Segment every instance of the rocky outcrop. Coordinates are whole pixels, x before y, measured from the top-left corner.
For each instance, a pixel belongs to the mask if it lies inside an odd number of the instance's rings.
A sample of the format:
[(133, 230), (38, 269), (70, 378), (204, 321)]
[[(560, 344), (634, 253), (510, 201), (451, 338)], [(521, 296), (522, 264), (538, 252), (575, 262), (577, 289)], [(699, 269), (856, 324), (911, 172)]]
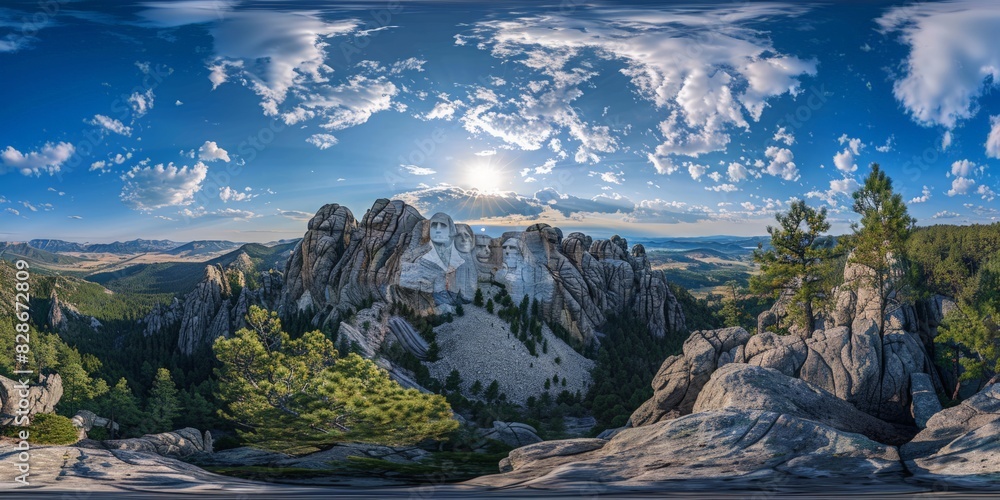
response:
[(1000, 383), (993, 383), (955, 407), (945, 409), (933, 415), (928, 421), (925, 428), (910, 442), (901, 447), (901, 454), (911, 472), (918, 477), (946, 478), (960, 484), (979, 486), (995, 483), (996, 477), (1000, 472), (1000, 441), (996, 440), (1000, 432)]
[[(206, 266), (203, 280), (181, 300), (176, 298), (168, 305), (159, 303), (140, 321), (144, 326), (143, 334), (147, 336), (162, 335), (174, 328), (179, 328), (178, 351), (189, 355), (203, 348), (210, 347), (215, 338), (228, 336), (246, 326), (245, 317), (251, 306), (256, 305), (270, 310), (277, 307), (284, 281), (280, 272), (272, 270), (259, 273), (252, 288), (247, 276), (254, 271), (254, 264), (244, 251), (229, 266), (213, 265)], [(237, 287), (238, 295), (234, 292), (229, 277)]]
[(766, 410), (813, 421), (841, 431), (858, 433), (880, 443), (901, 444), (913, 436), (902, 433), (891, 425), (860, 411), (852, 405), (828, 392), (802, 380), (791, 378), (774, 369), (734, 363), (719, 368), (700, 392), (693, 409), (694, 413), (717, 410)]
[[(420, 335), (405, 319), (398, 317), (391, 317), (388, 322), (389, 329), (393, 334), (396, 339), (404, 349), (419, 359), (425, 361), (428, 357), (428, 344)], [(345, 326), (342, 324), (341, 329)]]
[(680, 306), (672, 295), (662, 272), (651, 270), (641, 245), (630, 250), (624, 238), (594, 241), (578, 232), (564, 238), (561, 231), (546, 224), (534, 224), (525, 231), (506, 232), (499, 239), (473, 234), (469, 226), (455, 223), (444, 213), (425, 219), (417, 210), (402, 201), (378, 200), (358, 223), (348, 208), (336, 204), (323, 206), (311, 220), (306, 233), (289, 260), (285, 273), (287, 285), (281, 299), (283, 315), (299, 311), (314, 311), (314, 324), (340, 320), (346, 311), (370, 300), (404, 303), (419, 314), (439, 314), (453, 312), (456, 305), (471, 301), (477, 289), (491, 282), (502, 284), (517, 303), (525, 296), (540, 303), (540, 311), (547, 322), (559, 324), (582, 345), (594, 341), (598, 329), (607, 322), (607, 313), (638, 316), (656, 337), (683, 330), (684, 321)]
[(755, 410), (723, 410), (702, 412), (642, 427), (625, 429), (598, 449), (600, 442), (549, 442), (535, 445), (539, 449), (515, 450), (500, 465), (511, 472), (474, 479), (470, 484), (509, 487), (551, 488), (597, 481), (608, 487), (634, 487), (674, 480), (696, 480), (755, 483), (786, 478), (842, 477), (853, 480), (903, 471), (897, 449), (871, 440), (859, 434), (847, 433), (812, 421), (781, 413)]
[[(12, 425), (15, 417), (20, 414), (26, 409), (29, 414), (52, 413), (63, 394), (62, 378), (57, 374), (42, 375), (33, 381), (29, 379), (15, 380), (0, 376), (0, 425)], [(26, 390), (22, 380), (27, 382), (27, 396), (23, 397), (22, 392)], [(22, 399), (27, 401), (27, 409), (21, 405)], [(18, 410), (23, 410), (19, 414)]]
[(808, 340), (797, 336), (781, 336), (768, 332), (751, 337), (743, 330), (729, 329), (694, 333), (684, 344), (684, 355), (667, 358), (653, 381), (654, 396), (631, 416), (633, 425), (642, 425), (658, 421), (664, 418), (690, 413), (701, 387), (717, 367), (729, 363), (740, 363), (772, 368), (788, 376), (799, 378), (825, 390), (873, 416), (893, 422), (912, 424), (910, 375), (933, 370), (917, 336), (900, 330), (891, 331), (880, 338), (876, 325), (869, 320), (857, 320), (852, 328), (838, 327), (828, 330), (816, 330)]
[(91, 431), (94, 427), (103, 428), (110, 428), (116, 431), (119, 429), (118, 423), (97, 415), (89, 410), (79, 410), (71, 420), (72, 424), (78, 429), (80, 439), (87, 439), (87, 433)]
[(748, 341), (752, 337), (744, 329), (736, 327), (719, 330), (693, 332), (683, 345), (683, 354), (669, 357), (664, 361), (652, 382), (654, 393), (653, 397), (638, 408), (632, 415), (630, 421), (632, 426), (640, 426), (655, 423), (666, 418), (671, 418), (690, 413), (702, 388), (707, 382), (720, 363), (720, 357), (723, 363), (732, 361), (732, 353)]
[(209, 433), (203, 434), (195, 428), (185, 428), (171, 432), (147, 435), (137, 438), (102, 441), (102, 446), (108, 449), (136, 451), (155, 454), (166, 457), (179, 458), (184, 458), (203, 453), (212, 453), (211, 437)]
[(231, 294), (229, 283), (221, 266), (206, 266), (204, 279), (185, 297), (178, 347), (183, 354), (191, 354), (200, 348), (210, 345), (211, 341), (220, 336), (229, 336), (229, 317), (231, 306), (230, 298)]

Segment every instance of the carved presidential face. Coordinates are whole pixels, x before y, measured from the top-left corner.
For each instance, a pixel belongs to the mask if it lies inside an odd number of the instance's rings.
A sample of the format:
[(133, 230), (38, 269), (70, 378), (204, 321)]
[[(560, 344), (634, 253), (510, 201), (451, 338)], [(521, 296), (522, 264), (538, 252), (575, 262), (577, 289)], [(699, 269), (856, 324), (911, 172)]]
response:
[(476, 252), (476, 256), (479, 261), (483, 263), (488, 262), (492, 253), (490, 246), (492, 239), (486, 235), (477, 235), (475, 238)]
[(450, 216), (442, 213), (438, 213), (431, 218), (430, 225), (430, 238), (433, 243), (443, 245), (450, 244), (455, 236), (455, 226)]
[(505, 265), (506, 263), (508, 267), (515, 268), (523, 260), (523, 256), (517, 240), (510, 238), (504, 242), (502, 246)]
[(470, 253), (475, 245), (475, 239), (470, 227), (462, 226), (457, 226), (457, 233), (455, 243), (456, 248), (461, 252), (466, 253)]

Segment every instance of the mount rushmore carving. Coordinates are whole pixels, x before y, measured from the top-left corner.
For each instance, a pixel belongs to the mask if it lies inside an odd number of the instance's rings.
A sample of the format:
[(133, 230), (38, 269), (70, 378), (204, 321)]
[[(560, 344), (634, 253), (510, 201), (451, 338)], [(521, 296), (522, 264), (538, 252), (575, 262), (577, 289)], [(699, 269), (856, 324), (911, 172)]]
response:
[(421, 314), (443, 314), (453, 312), (456, 305), (471, 302), (477, 289), (493, 285), (502, 286), (517, 301), (526, 296), (539, 302), (545, 319), (566, 329), (577, 341), (589, 344), (610, 314), (633, 314), (641, 318), (655, 337), (683, 329), (684, 321), (680, 306), (669, 290), (663, 273), (651, 269), (641, 244), (629, 249), (625, 239), (595, 240), (579, 232), (564, 236), (560, 229), (538, 223), (522, 231), (507, 231), (498, 238), (474, 233), (469, 225), (456, 223), (447, 214), (437, 213), (427, 220), (413, 207), (399, 200), (379, 199), (359, 222), (348, 208), (334, 203), (321, 208), (308, 224), (308, 229), (286, 266), (281, 306), (284, 311), (313, 311), (317, 323), (334, 320), (346, 310), (370, 300), (405, 303)]

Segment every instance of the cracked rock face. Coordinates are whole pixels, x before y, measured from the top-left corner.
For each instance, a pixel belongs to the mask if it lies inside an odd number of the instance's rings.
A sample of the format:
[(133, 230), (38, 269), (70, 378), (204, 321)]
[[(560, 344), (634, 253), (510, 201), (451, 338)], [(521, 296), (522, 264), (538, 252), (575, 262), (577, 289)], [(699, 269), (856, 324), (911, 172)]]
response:
[[(27, 401), (29, 414), (52, 413), (63, 394), (63, 387), (62, 380), (59, 374), (55, 373), (39, 377), (35, 380), (29, 382)], [(21, 402), (21, 394), (20, 381), (0, 376), (0, 425), (11, 425)]]
[(607, 321), (606, 312), (638, 315), (656, 337), (683, 330), (684, 321), (680, 306), (670, 291), (663, 273), (651, 270), (641, 245), (630, 250), (622, 237), (595, 241), (579, 232), (564, 237), (561, 231), (546, 224), (535, 224), (522, 231), (505, 232), (499, 239), (474, 234), (467, 225), (455, 223), (447, 214), (436, 214), (428, 219), (403, 201), (380, 199), (358, 222), (347, 208), (335, 204), (323, 206), (309, 223), (309, 228), (286, 266), (286, 284), (281, 301), (283, 312), (313, 310), (317, 322), (335, 320), (348, 308), (356, 308), (368, 299), (403, 302), (420, 314), (439, 314), (453, 312), (456, 305), (471, 302), (476, 290), (494, 281), (504, 287), (517, 304), (525, 296), (540, 303), (542, 316), (549, 322), (558, 323), (584, 345), (596, 339), (596, 331)]
[(871, 440), (859, 434), (843, 432), (827, 426), (791, 415), (768, 411), (727, 409), (702, 412), (668, 421), (622, 431), (601, 447), (599, 440), (576, 440), (547, 442), (513, 451), (501, 466), (510, 472), (475, 479), (468, 483), (475, 485), (552, 488), (597, 481), (608, 486), (643, 486), (662, 481), (699, 479), (736, 481), (770, 479), (785, 477), (802, 478), (834, 477), (855, 478), (902, 471), (897, 449)]

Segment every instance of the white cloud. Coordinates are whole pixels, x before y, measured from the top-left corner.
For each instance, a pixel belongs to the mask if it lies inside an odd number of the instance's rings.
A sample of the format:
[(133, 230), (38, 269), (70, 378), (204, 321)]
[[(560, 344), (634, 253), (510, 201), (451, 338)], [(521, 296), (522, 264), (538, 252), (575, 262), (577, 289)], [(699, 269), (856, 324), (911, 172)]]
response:
[(437, 173), (435, 170), (428, 168), (415, 165), (400, 165), (400, 167), (407, 171), (409, 174), (413, 175), (422, 176), (433, 175)]
[(438, 119), (449, 121), (453, 118), (457, 108), (461, 105), (461, 101), (456, 101), (452, 102), (447, 99), (447, 95), (441, 95), (442, 100), (435, 104), (431, 111), (423, 115), (418, 115), (418, 118), (425, 120)]
[(975, 185), (975, 181), (971, 179), (963, 177), (956, 177), (952, 182), (952, 188), (947, 193), (948, 197), (967, 194), (970, 188)]
[(555, 159), (547, 159), (543, 165), (535, 168), (533, 172), (537, 175), (546, 175), (551, 173), (557, 163)]
[(390, 109), (394, 98), (401, 92), (396, 85), (383, 76), (372, 78), (362, 75), (355, 75), (345, 83), (333, 86), (323, 86), (310, 93), (304, 95), (301, 103), (290, 112), (282, 114), (282, 118), (289, 126), (309, 118), (318, 117), (325, 121), (319, 126), (328, 130), (341, 130), (365, 123), (373, 114)]
[(928, 201), (931, 197), (931, 190), (927, 186), (923, 186), (921, 196), (915, 197), (908, 201), (911, 204), (924, 203)]
[(198, 207), (194, 210), (188, 209), (183, 209), (177, 213), (186, 218), (210, 218), (240, 220), (246, 220), (262, 216), (251, 211), (228, 208), (221, 209), (213, 211), (208, 211), (203, 207)]
[(688, 166), (688, 171), (690, 175), (693, 180), (697, 180), (707, 172), (708, 166), (691, 163)]
[(943, 151), (948, 149), (951, 145), (953, 140), (953, 136), (951, 130), (947, 130), (943, 133), (940, 147)]
[(994, 86), (1000, 83), (1000, 30), (995, 29), (1000, 22), (1000, 3), (974, 0), (957, 0), (949, 2), (933, 3), (927, 2), (895, 7), (876, 20), (885, 34), (899, 33), (902, 42), (910, 47), (903, 77), (895, 82), (893, 89), (896, 98), (918, 123), (925, 125), (940, 125), (952, 130), (959, 121), (975, 115), (978, 110), (977, 101), (989, 84)]
[(103, 171), (107, 165), (107, 162), (103, 161), (104, 160), (100, 160), (92, 163), (89, 169), (89, 171), (93, 171), (98, 170)]
[(607, 172), (600, 173), (600, 178), (605, 182), (615, 184), (621, 184), (622, 182), (623, 172), (613, 172), (609, 171)]
[(703, 210), (690, 207), (684, 202), (656, 199), (652, 200), (641, 200), (633, 212), (623, 219), (627, 222), (640, 222), (673, 224), (678, 223), (691, 223), (708, 220), (710, 216)]
[(658, 173), (668, 175), (672, 174), (679, 170), (679, 166), (675, 164), (672, 158), (664, 157), (658, 157), (651, 153), (647, 154), (647, 158), (654, 166), (657, 172)]
[(783, 142), (789, 146), (793, 145), (795, 141), (794, 135), (784, 127), (780, 127), (774, 135), (773, 140), (777, 142)]
[(980, 185), (977, 189), (976, 193), (980, 195), (982, 199), (989, 202), (994, 200), (995, 196), (995, 192), (989, 187), (985, 185)]
[(183, 102), (179, 100), (176, 100), (175, 102), (175, 106), (179, 106), (183, 105)]
[(47, 142), (40, 151), (24, 154), (10, 146), (0, 153), (0, 174), (4, 174), (9, 170), (17, 170), (24, 175), (39, 175), (44, 172), (53, 175), (61, 170), (61, 166), (75, 154), (75, 148), (71, 143), (65, 142), (53, 143)]
[(131, 136), (132, 128), (125, 125), (120, 121), (101, 114), (97, 114), (88, 123), (92, 125), (99, 126), (110, 132), (125, 136)]
[(203, 161), (210, 162), (220, 160), (227, 162), (231, 161), (227, 151), (217, 145), (217, 143), (213, 141), (206, 141), (198, 150), (198, 158)]
[(986, 149), (986, 155), (991, 158), (996, 158), (1000, 159), (1000, 115), (990, 116), (991, 129), (985, 145)]
[(154, 105), (154, 100), (155, 96), (152, 89), (148, 89), (145, 93), (134, 92), (127, 100), (133, 111), (133, 117), (138, 118), (144, 116)]
[(257, 196), (252, 193), (252, 189), (248, 187), (241, 191), (235, 190), (228, 186), (227, 186), (220, 189), (219, 194), (220, 199), (225, 203), (232, 201), (234, 202), (247, 201)]
[(876, 146), (876, 149), (878, 152), (885, 153), (892, 151), (895, 139), (893, 134), (890, 135), (887, 139), (885, 144), (881, 146)]
[(963, 177), (967, 177), (971, 175), (976, 169), (976, 164), (966, 159), (953, 162), (951, 169), (951, 174), (955, 176)]
[(495, 153), (497, 153), (495, 149), (487, 149), (489, 150), (485, 150), (474, 153), (477, 156), (492, 156), (497, 154)]
[(740, 163), (734, 162), (729, 164), (727, 171), (728, 179), (732, 182), (739, 182), (748, 178), (748, 171), (745, 166)]
[(314, 134), (305, 140), (307, 142), (323, 150), (327, 149), (335, 145), (339, 142), (337, 138), (330, 134)]
[(765, 150), (765, 155), (770, 161), (765, 171), (772, 176), (780, 177), (785, 180), (789, 181), (798, 180), (799, 174), (794, 159), (793, 153), (788, 148), (779, 148), (775, 146), (770, 146)]
[(861, 187), (859, 183), (853, 178), (845, 178), (843, 179), (830, 181), (830, 191), (834, 194), (841, 194), (850, 195)]
[(946, 211), (941, 211), (936, 213), (931, 217), (934, 219), (938, 219), (955, 218), (960, 217), (960, 214), (954, 212)]
[[(482, 48), (490, 50), (495, 57), (520, 63), (549, 77), (550, 85), (522, 89), (529, 94), (516, 104), (518, 114), (495, 114), (475, 122), (478, 128), (525, 149), (533, 149), (557, 127), (566, 128), (569, 121), (577, 124), (568, 127), (574, 138), (585, 142), (588, 134), (599, 136), (609, 151), (617, 147), (616, 140), (581, 119), (569, 104), (583, 94), (579, 84), (592, 78), (591, 70), (579, 67), (578, 56), (622, 61), (627, 67), (621, 72), (629, 78), (641, 97), (650, 101), (663, 118), (659, 126), (663, 141), (654, 152), (658, 158), (678, 154), (693, 156), (726, 148), (732, 128), (748, 129), (748, 119), (757, 120), (772, 97), (799, 92), (800, 76), (816, 74), (816, 63), (777, 53), (764, 32), (745, 26), (757, 18), (798, 15), (807, 8), (791, 5), (744, 5), (737, 8), (665, 8), (655, 12), (623, 9), (595, 9), (596, 17), (566, 17), (555, 14), (511, 20), (480, 22), (477, 29)], [(576, 157), (589, 160), (597, 149), (590, 143), (587, 153)], [(552, 102), (566, 103), (564, 107), (553, 109)], [(492, 127), (480, 124), (487, 120)], [(483, 112), (473, 116), (482, 119)]]
[(844, 133), (837, 141), (842, 145), (846, 145), (844, 150), (836, 154), (833, 158), (836, 168), (842, 172), (847, 173), (853, 172), (857, 170), (856, 157), (866, 145), (858, 138), (850, 138)]
[(709, 187), (706, 186), (705, 189), (716, 192), (732, 192), (740, 190), (733, 184), (723, 184)]
[(20, 216), (20, 212), (18, 210), (9, 207), (5, 209), (5, 212), (9, 213), (15, 216)]
[(208, 167), (203, 163), (199, 162), (190, 167), (186, 166), (179, 168), (172, 164), (165, 166), (161, 164), (150, 167), (134, 167), (120, 178), (125, 182), (120, 197), (124, 203), (133, 209), (147, 211), (169, 206), (187, 205), (193, 202), (195, 193), (201, 189), (201, 185), (207, 175)]
[(70, 219), (80, 220), (84, 217), (77, 215), (70, 215), (66, 217)]

